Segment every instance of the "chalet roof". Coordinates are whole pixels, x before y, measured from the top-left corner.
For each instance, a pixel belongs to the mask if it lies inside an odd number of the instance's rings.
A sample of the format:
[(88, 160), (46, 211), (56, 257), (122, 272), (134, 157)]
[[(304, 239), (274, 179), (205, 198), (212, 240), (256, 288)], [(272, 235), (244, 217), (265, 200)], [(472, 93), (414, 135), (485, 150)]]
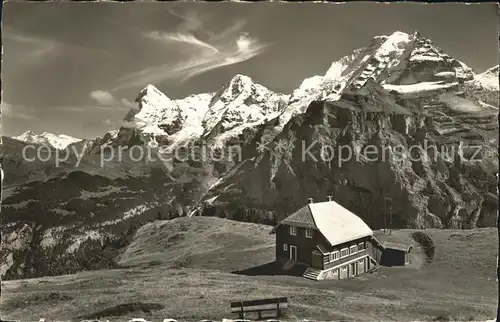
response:
[(315, 220), (314, 222), (313, 216), (309, 208), (309, 204), (308, 204), (298, 210), (280, 222), (280, 224), (306, 228), (316, 229)]
[(300, 227), (316, 229), (327, 239), (331, 246), (340, 244), (352, 240), (367, 236), (371, 236), (373, 232), (365, 222), (359, 217), (334, 201), (325, 201), (327, 202), (310, 203), (301, 208), (291, 215), (283, 220), (277, 225), (292, 225)]
[(412, 245), (404, 244), (389, 242), (385, 241), (383, 245), (385, 248), (397, 250), (408, 252), (413, 246)]

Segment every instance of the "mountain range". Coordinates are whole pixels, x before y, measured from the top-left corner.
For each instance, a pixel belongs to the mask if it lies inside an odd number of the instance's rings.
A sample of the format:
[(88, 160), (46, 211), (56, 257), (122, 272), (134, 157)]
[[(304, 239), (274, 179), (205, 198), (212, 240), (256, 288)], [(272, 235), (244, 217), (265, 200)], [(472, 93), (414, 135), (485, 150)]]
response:
[(31, 144), (44, 145), (57, 149), (65, 149), (69, 145), (76, 142), (82, 141), (82, 139), (78, 139), (67, 135), (62, 134), (58, 135), (46, 132), (39, 134), (34, 133), (30, 129), (20, 135), (12, 138), (20, 141)]
[[(136, 228), (150, 220), (196, 215), (215, 216), (244, 221), (274, 224), (304, 204), (308, 198), (322, 199), (329, 196), (361, 217), (373, 228), (469, 228), (495, 225), (498, 202), (498, 65), (479, 75), (465, 64), (445, 53), (433, 42), (417, 33), (396, 32), (388, 36), (376, 36), (367, 46), (356, 50), (332, 64), (325, 74), (307, 78), (290, 94), (276, 93), (246, 76), (237, 75), (215, 93), (202, 93), (174, 100), (152, 85), (146, 86), (136, 98), (137, 106), (126, 114), (120, 127), (92, 140), (82, 140), (60, 135), (26, 133), (16, 138), (3, 137), (2, 165), (5, 172), (2, 208), (2, 277), (13, 278), (58, 274), (110, 265)], [(68, 157), (56, 164), (53, 159), (26, 161), (20, 152), (28, 144), (66, 151)], [(133, 153), (142, 149), (151, 154), (151, 158), (136, 158)], [(367, 155), (367, 147), (378, 152), (376, 159)], [(97, 254), (97, 260), (89, 262), (88, 254)]]

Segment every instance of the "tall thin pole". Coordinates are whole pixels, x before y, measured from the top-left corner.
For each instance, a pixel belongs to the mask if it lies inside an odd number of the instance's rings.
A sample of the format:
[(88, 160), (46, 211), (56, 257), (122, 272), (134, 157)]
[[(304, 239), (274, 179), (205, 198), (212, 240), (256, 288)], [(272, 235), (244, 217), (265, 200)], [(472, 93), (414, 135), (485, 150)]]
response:
[(386, 202), (387, 200), (385, 196), (384, 198), (384, 236), (386, 233), (387, 217), (387, 206)]
[[(388, 231), (389, 229), (389, 234), (392, 234), (392, 198), (385, 196), (384, 199), (384, 234), (386, 233), (387, 219), (387, 211), (389, 211), (389, 224)], [(389, 207), (387, 207), (387, 201), (389, 201)]]
[(389, 234), (392, 235), (392, 198), (390, 198), (389, 201), (390, 201), (389, 206)]

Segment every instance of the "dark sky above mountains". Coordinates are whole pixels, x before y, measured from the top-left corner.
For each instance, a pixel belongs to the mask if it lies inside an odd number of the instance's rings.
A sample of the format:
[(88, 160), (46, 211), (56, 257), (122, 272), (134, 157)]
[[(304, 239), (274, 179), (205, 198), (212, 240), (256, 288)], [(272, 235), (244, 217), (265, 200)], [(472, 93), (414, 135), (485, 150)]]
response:
[(171, 98), (179, 98), (195, 93), (215, 91), (236, 74), (248, 75), (257, 82), (277, 92), (289, 93), (307, 77), (324, 74), (332, 62), (360, 47), (367, 45), (374, 36), (400, 31), (411, 33), (417, 30), (424, 36), (431, 39), (449, 54), (480, 72), (498, 64), (498, 6), (493, 3), (469, 5), (460, 4), (372, 3), (331, 4), (305, 3), (105, 3), (11, 3), (3, 3), (3, 60), (2, 64), (3, 108), (3, 127), (5, 136), (18, 135), (25, 131), (61, 133), (82, 138), (91, 138), (117, 127), (141, 89), (151, 82)]

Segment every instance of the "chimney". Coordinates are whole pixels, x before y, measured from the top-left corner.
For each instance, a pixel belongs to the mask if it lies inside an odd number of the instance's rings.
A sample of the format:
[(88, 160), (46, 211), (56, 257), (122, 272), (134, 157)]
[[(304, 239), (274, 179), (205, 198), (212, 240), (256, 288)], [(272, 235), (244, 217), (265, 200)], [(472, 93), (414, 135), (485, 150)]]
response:
[(327, 196), (328, 201), (332, 201), (332, 196), (330, 195)]
[(313, 198), (308, 198), (308, 203), (311, 204), (313, 203)]

